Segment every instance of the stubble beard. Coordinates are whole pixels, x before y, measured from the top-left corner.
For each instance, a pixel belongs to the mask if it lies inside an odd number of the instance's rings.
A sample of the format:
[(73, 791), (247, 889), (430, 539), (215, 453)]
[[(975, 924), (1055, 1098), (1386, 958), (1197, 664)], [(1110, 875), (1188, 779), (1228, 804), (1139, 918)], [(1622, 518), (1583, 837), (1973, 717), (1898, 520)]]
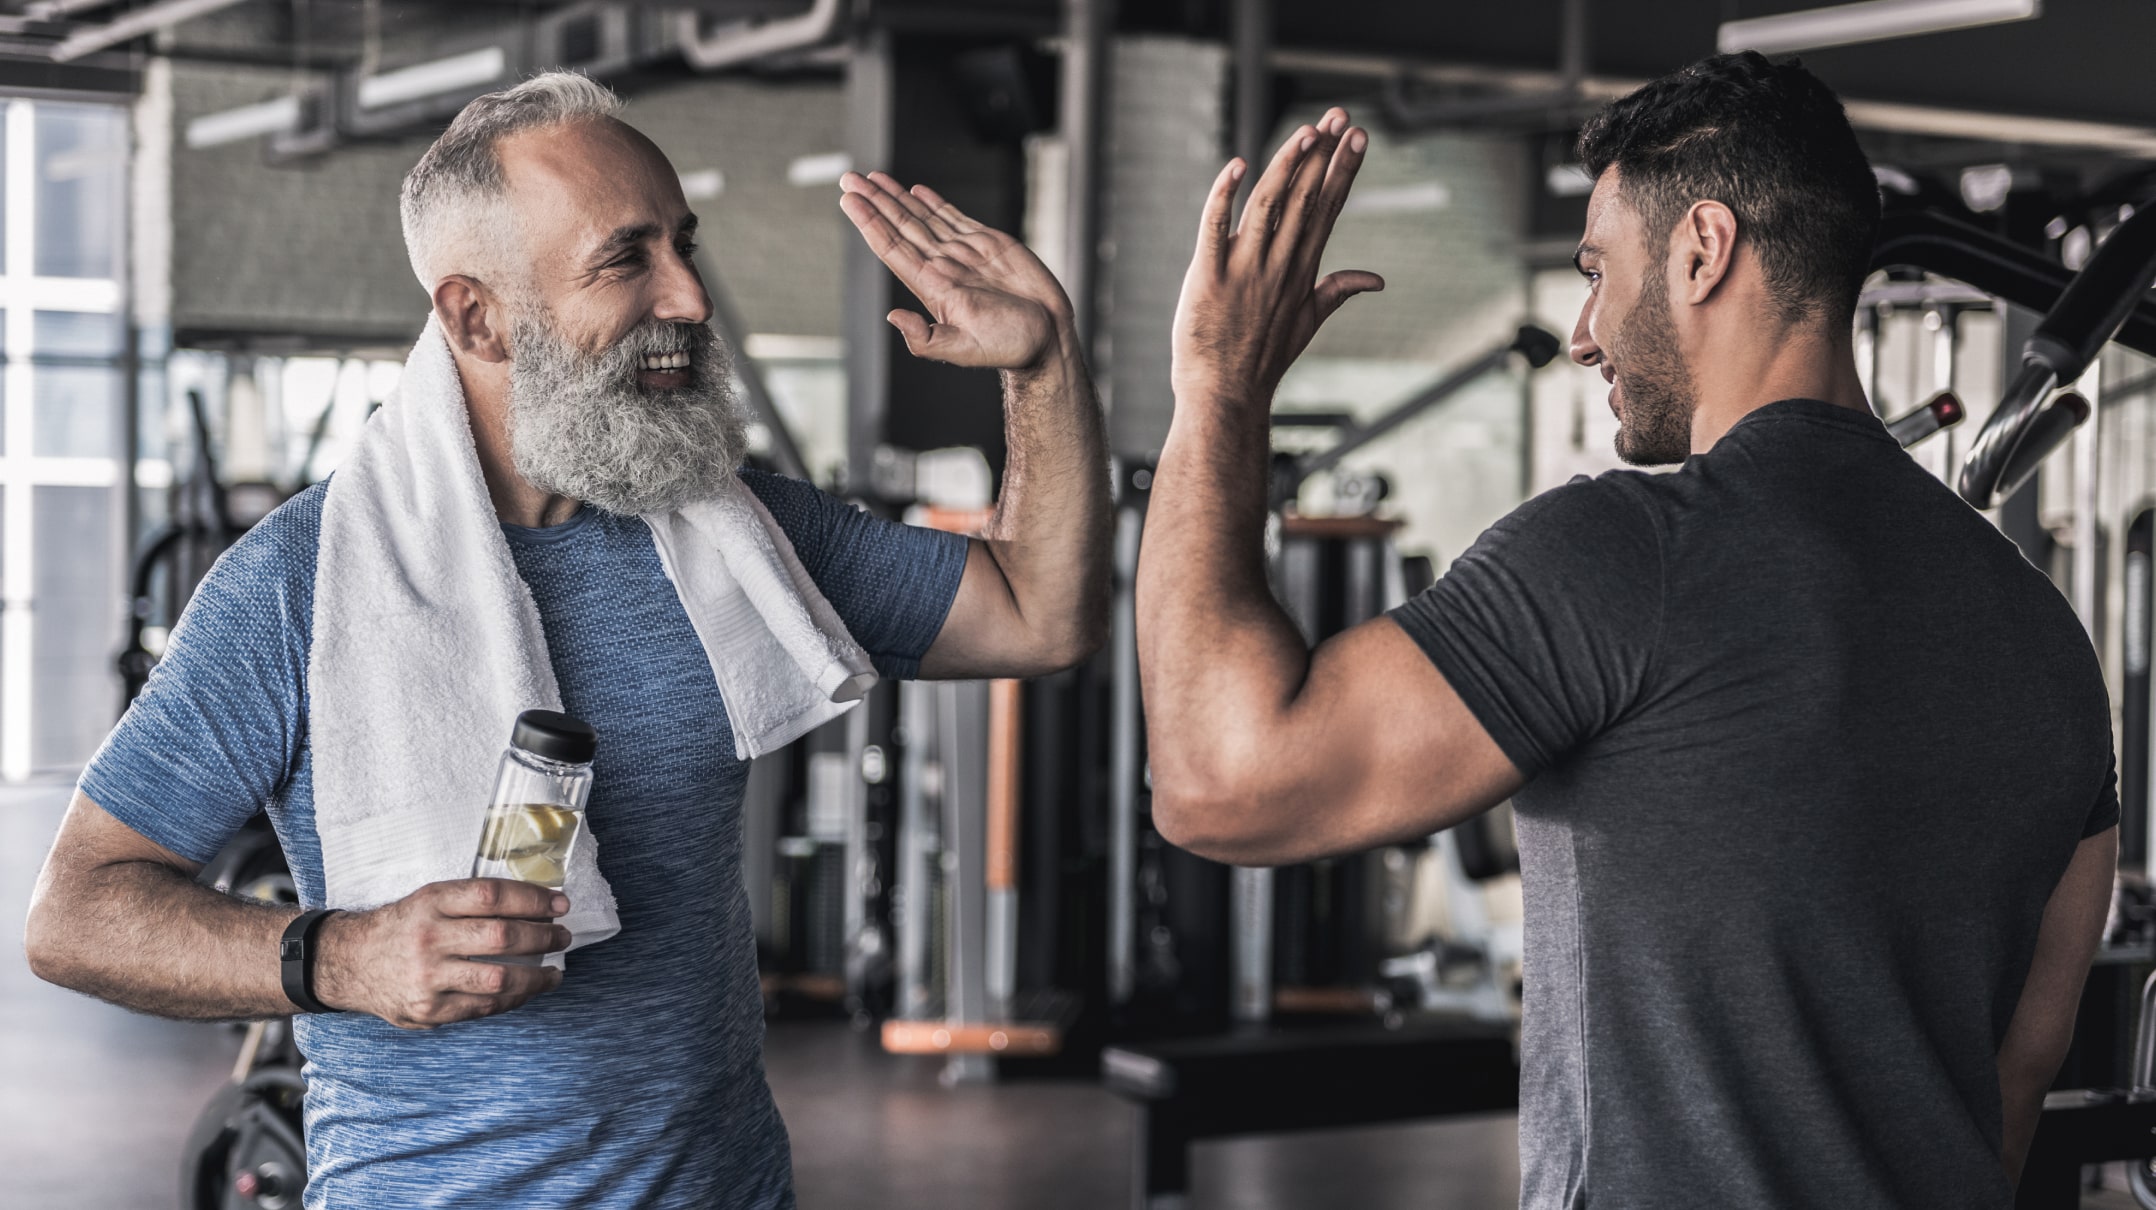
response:
[(1681, 463), (1690, 455), (1692, 418), (1696, 408), (1696, 397), (1690, 372), (1677, 348), (1677, 338), (1670, 314), (1667, 285), (1659, 273), (1648, 273), (1640, 297), (1612, 344), (1613, 364), (1624, 367), (1612, 373), (1623, 393), (1619, 427), (1614, 450), (1623, 461), (1639, 467)]
[[(557, 331), (545, 310), (529, 306), (512, 322), (508, 422), (512, 459), (518, 473), (534, 487), (625, 516), (663, 513), (718, 493), (746, 454), (747, 416), (734, 390), (727, 352), (708, 325), (651, 321), (641, 324), (605, 350), (588, 353)], [(648, 390), (637, 377), (645, 355), (689, 352), (690, 384), (679, 388)]]

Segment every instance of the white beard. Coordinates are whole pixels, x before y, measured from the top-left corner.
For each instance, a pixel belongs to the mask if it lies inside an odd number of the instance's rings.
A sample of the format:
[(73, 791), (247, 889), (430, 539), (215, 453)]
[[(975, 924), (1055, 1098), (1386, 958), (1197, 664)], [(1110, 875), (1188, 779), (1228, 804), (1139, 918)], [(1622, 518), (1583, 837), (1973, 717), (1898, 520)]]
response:
[[(587, 354), (557, 333), (543, 312), (527, 310), (512, 326), (508, 426), (514, 468), (531, 486), (621, 515), (660, 514), (714, 494), (737, 469), (746, 453), (747, 415), (734, 390), (728, 352), (707, 325), (646, 321), (603, 352)], [(646, 355), (690, 352), (690, 385), (666, 390), (647, 390), (636, 377)]]

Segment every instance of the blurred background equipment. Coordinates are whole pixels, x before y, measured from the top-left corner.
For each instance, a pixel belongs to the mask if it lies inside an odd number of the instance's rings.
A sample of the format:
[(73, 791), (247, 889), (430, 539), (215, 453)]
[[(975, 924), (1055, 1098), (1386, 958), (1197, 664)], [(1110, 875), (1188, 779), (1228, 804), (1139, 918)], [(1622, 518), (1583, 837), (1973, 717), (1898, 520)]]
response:
[[(1564, 0), (1458, 7), (1385, 0), (488, 0), (0, 0), (0, 781), (0, 913), (18, 910), (75, 772), (146, 680), (209, 563), (280, 501), (331, 474), (394, 382), (427, 304), (407, 270), (394, 204), (402, 174), (467, 100), (549, 67), (605, 81), (673, 162), (705, 232), (699, 261), (754, 418), (753, 458), (888, 515), (964, 530), (994, 506), (1005, 455), (997, 379), (911, 358), (884, 315), (914, 301), (856, 240), (834, 203), (842, 172), (881, 166), (1026, 239), (1068, 286), (1108, 419), (1118, 510), (1114, 637), (1087, 665), (1027, 683), (883, 685), (864, 707), (753, 767), (740, 827), (770, 1025), (767, 1066), (793, 1135), (803, 1205), (1512, 1206), (1518, 1197), (1510, 1117), (1522, 917), (1508, 809), (1417, 842), (1275, 870), (1231, 869), (1181, 852), (1152, 830), (1131, 592), (1152, 468), (1170, 416), (1168, 325), (1206, 187), (1227, 155), (1256, 156), (1336, 102), (1373, 127), (1373, 149), (1327, 259), (1388, 278), (1329, 324), (1277, 392), (1270, 553), (1275, 590), (1313, 643), (1425, 588), (1484, 528), (1535, 492), (1615, 467), (1605, 383), (1559, 356), (1584, 293), (1571, 262), (1592, 184), (1569, 157), (1577, 125), (1603, 101), (1724, 45), (1792, 47), (1839, 92), (1876, 166), (1888, 212), (1855, 324), (1858, 362), (1874, 407), (1916, 461), (1969, 496), (2074, 603), (2113, 685), (2125, 807), (2118, 902), (2020, 1204), (2155, 1207), (2142, 985), (2156, 965), (2150, 861), (2151, 500), (2156, 500), (2156, 124), (2146, 104), (2156, 9), (2124, 0), (1815, 6)], [(298, 1060), (282, 1024), (166, 1027), (36, 984), (18, 963), (1, 967), (0, 1146), (22, 1204), (172, 1205), (235, 1207), (291, 1206), (304, 1172)], [(292, 897), (277, 838), (257, 819), (202, 874), (231, 894)]]

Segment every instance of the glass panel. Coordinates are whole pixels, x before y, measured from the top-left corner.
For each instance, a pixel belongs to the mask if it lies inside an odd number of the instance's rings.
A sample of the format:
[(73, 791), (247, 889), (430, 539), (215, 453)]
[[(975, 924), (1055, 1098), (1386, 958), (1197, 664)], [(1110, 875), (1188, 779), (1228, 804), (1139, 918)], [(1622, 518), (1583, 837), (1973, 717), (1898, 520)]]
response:
[(118, 715), (120, 687), (112, 661), (123, 638), (116, 538), (117, 492), (106, 488), (44, 486), (33, 489), (33, 638), (31, 644), (32, 764), (40, 769), (77, 766), (91, 755)]
[(41, 102), (36, 104), (36, 207), (35, 272), (38, 276), (112, 278), (119, 276), (127, 141), (126, 111), (115, 107)]
[(32, 349), (38, 358), (69, 357), (118, 358), (124, 350), (124, 332), (121, 315), (104, 313), (39, 311), (34, 313)]
[(37, 456), (113, 458), (122, 455), (123, 396), (121, 371), (111, 366), (38, 365), (33, 368), (33, 450)]

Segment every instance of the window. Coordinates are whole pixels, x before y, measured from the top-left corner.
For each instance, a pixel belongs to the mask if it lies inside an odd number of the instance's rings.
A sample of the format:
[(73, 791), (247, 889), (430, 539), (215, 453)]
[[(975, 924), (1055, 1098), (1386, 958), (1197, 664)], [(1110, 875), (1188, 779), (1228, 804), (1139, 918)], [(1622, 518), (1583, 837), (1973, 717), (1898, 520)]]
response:
[(70, 769), (88, 758), (116, 717), (121, 692), (113, 661), (124, 635), (126, 322), (122, 285), (128, 114), (121, 106), (0, 98), (0, 386), (0, 716), (0, 775), (15, 781), (37, 771)]

